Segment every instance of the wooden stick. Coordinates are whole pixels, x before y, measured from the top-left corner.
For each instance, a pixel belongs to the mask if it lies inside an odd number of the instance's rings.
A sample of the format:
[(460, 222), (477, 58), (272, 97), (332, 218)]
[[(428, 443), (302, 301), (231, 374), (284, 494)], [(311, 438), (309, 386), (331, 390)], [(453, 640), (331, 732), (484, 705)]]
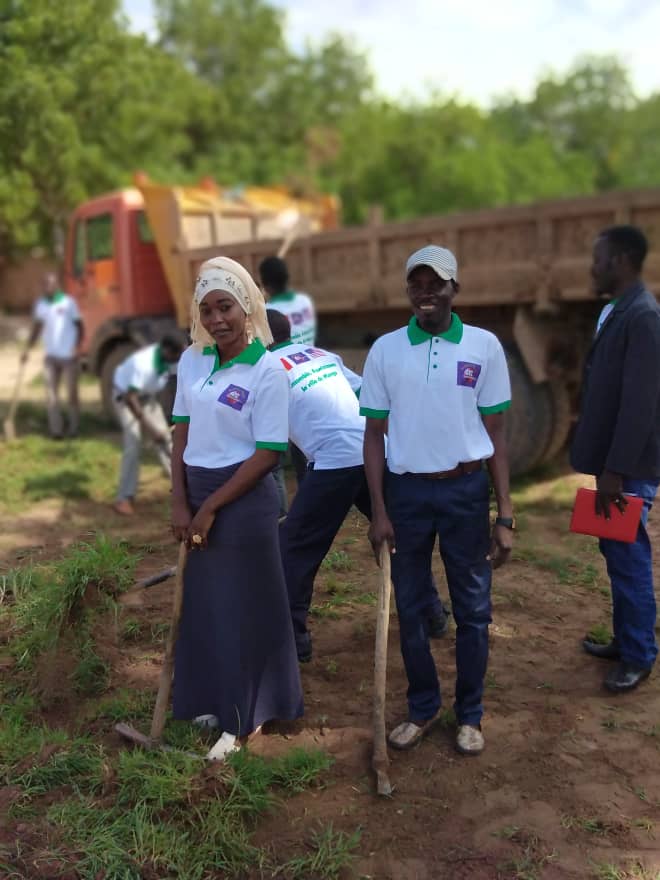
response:
[(14, 424), (16, 410), (18, 405), (20, 393), (27, 364), (26, 361), (21, 360), (8, 413), (3, 425), (5, 438), (8, 442), (16, 439), (15, 422)]
[(183, 599), (183, 587), (184, 573), (187, 557), (187, 548), (184, 542), (180, 543), (174, 590), (172, 615), (170, 629), (166, 644), (157, 697), (152, 720), (150, 735), (150, 741), (155, 742), (160, 741), (164, 729), (165, 719), (170, 699), (174, 662), (174, 652), (177, 639)]
[(381, 582), (378, 601), (375, 652), (375, 664), (373, 718), (374, 739), (372, 765), (377, 777), (377, 794), (385, 796), (391, 796), (393, 789), (388, 776), (389, 759), (387, 749), (385, 718), (388, 634), (391, 590), (391, 574), (390, 553), (388, 545), (385, 541), (381, 548), (380, 560)]

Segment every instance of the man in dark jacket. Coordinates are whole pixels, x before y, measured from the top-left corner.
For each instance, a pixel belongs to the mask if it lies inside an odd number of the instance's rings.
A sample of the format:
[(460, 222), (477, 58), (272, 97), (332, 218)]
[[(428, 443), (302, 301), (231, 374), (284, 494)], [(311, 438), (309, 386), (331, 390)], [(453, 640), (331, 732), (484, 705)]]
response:
[(611, 582), (613, 605), (613, 640), (604, 646), (585, 638), (583, 648), (593, 656), (619, 661), (605, 679), (606, 688), (614, 692), (630, 691), (649, 675), (657, 654), (655, 635), (656, 607), (653, 584), (651, 548), (645, 524), (660, 482), (660, 307), (642, 282), (641, 273), (648, 246), (644, 234), (634, 226), (614, 226), (602, 232), (595, 242), (591, 274), (595, 294), (612, 298), (603, 310), (585, 367), (581, 411), (571, 450), (571, 464), (579, 472), (596, 475), (596, 513), (609, 518), (611, 505), (624, 509), (627, 495), (637, 495), (645, 502), (636, 541), (631, 544), (601, 538), (600, 545)]

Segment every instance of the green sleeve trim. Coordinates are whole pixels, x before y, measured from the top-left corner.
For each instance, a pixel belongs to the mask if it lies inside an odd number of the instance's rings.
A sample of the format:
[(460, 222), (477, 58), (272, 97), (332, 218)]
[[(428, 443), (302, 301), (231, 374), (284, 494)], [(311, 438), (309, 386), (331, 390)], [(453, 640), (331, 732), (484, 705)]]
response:
[(389, 414), (389, 410), (380, 410), (372, 409), (364, 407), (360, 407), (360, 415), (369, 418), (380, 419), (384, 419), (388, 418)]
[(260, 441), (256, 443), (256, 449), (267, 449), (273, 451), (282, 452), (286, 452), (288, 447), (288, 443), (266, 442)]
[(188, 416), (182, 416), (172, 415), (171, 419), (172, 423), (176, 424), (177, 423), (186, 423), (186, 424), (190, 422), (190, 417)]
[(503, 412), (509, 409), (511, 405), (511, 399), (495, 405), (486, 407), (478, 407), (480, 414), (485, 415), (495, 414)]

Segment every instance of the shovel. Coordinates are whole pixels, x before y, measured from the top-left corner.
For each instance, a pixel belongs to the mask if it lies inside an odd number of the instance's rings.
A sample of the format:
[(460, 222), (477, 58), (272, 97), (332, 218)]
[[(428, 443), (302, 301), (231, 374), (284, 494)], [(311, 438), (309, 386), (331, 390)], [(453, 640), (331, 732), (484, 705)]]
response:
[(170, 699), (174, 662), (174, 652), (177, 639), (183, 599), (183, 577), (188, 552), (185, 543), (180, 543), (174, 590), (172, 615), (170, 629), (166, 644), (158, 691), (149, 736), (143, 734), (128, 723), (120, 722), (115, 727), (115, 731), (128, 740), (146, 748), (164, 748), (168, 750), (161, 742), (167, 710)]
[(391, 567), (389, 546), (385, 540), (382, 545), (380, 555), (381, 582), (378, 599), (375, 653), (375, 665), (373, 711), (373, 749), (372, 766), (376, 775), (378, 795), (391, 796), (393, 789), (388, 776), (389, 760), (387, 750), (385, 719), (387, 656), (388, 635), (391, 591)]
[(7, 442), (10, 442), (16, 439), (16, 434), (14, 420), (24, 376), (27, 364), (27, 360), (21, 359), (13, 393), (10, 404), (8, 414), (3, 424), (4, 435)]

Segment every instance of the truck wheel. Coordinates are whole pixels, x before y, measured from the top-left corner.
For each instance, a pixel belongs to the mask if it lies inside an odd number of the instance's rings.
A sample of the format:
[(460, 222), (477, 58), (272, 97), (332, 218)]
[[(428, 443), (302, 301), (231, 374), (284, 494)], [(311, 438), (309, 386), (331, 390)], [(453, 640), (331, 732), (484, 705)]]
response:
[(108, 417), (115, 421), (115, 414), (112, 400), (113, 382), (113, 378), (116, 367), (132, 353), (137, 350), (138, 346), (129, 342), (120, 342), (111, 349), (102, 362), (100, 369), (100, 375), (102, 399), (102, 403), (104, 411)]
[(507, 437), (511, 474), (515, 476), (525, 473), (539, 464), (551, 440), (553, 423), (552, 400), (548, 383), (533, 384), (518, 352), (514, 350), (507, 350), (507, 358), (512, 388), (512, 405), (507, 414)]
[(556, 380), (549, 384), (552, 407), (552, 423), (551, 436), (547, 447), (540, 460), (544, 463), (552, 461), (565, 446), (571, 426), (572, 418), (571, 400), (568, 390), (563, 382)]

